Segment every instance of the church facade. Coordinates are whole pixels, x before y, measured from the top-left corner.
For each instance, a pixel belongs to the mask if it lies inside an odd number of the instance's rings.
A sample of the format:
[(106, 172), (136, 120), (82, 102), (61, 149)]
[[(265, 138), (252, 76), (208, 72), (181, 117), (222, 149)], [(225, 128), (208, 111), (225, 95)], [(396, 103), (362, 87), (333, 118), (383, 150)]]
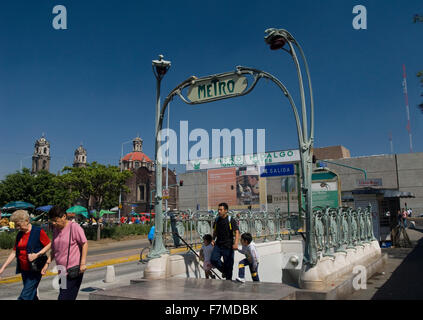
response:
[[(133, 212), (137, 213), (154, 212), (154, 207), (155, 187), (155, 168), (154, 163), (147, 155), (142, 152), (142, 138), (136, 137), (133, 141), (133, 151), (127, 154), (121, 159), (120, 164), (121, 170), (131, 170), (134, 174), (126, 181), (126, 185), (131, 191), (127, 193), (122, 193), (122, 202), (121, 216), (128, 216)], [(168, 177), (169, 192), (168, 207), (171, 211), (172, 210), (177, 208), (178, 189), (176, 175), (174, 171), (168, 170)], [(166, 170), (165, 166), (162, 170), (162, 183), (164, 188), (166, 184)], [(165, 207), (165, 200), (163, 200), (163, 204)]]

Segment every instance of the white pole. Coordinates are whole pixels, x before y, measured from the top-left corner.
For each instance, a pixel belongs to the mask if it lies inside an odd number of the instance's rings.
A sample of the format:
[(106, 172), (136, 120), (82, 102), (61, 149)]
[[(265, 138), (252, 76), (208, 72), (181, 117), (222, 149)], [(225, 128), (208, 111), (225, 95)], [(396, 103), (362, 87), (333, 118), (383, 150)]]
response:
[[(170, 194), (168, 184), (168, 174), (169, 166), (168, 168), (169, 162), (169, 152), (166, 161), (166, 188), (168, 191), (170, 196)], [(168, 105), (167, 128), (167, 136), (169, 140), (169, 135), (170, 117), (170, 102)], [(168, 203), (168, 199), (165, 199), (165, 207), (166, 205), (165, 212), (165, 232), (167, 232), (167, 221)]]

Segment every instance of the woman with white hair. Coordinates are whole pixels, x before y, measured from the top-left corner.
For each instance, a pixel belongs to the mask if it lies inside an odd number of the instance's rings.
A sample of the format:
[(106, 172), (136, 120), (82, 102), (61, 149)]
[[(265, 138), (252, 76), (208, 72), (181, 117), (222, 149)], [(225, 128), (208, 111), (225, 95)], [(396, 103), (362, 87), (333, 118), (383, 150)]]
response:
[[(30, 218), (28, 212), (24, 210), (17, 210), (12, 215), (10, 219), (19, 231), (16, 237), (15, 245), (12, 252), (9, 256), (6, 261), (0, 269), (0, 276), (10, 263), (16, 258), (17, 265), (16, 269), (16, 273), (21, 273), (23, 284), (24, 286), (18, 300), (38, 300), (37, 291), (38, 286), (42, 277), (41, 270), (36, 271), (33, 265), (38, 264), (35, 260), (45, 254), (51, 248), (51, 242), (44, 230), (37, 226), (30, 225)], [(43, 261), (40, 259), (36, 261)]]

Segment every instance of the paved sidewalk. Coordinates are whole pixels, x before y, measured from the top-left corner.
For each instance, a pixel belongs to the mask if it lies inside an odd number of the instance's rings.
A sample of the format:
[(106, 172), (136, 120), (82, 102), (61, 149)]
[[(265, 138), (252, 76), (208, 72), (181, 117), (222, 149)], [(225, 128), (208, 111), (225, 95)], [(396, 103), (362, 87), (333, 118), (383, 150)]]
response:
[(367, 281), (367, 289), (358, 291), (350, 296), (350, 300), (408, 300), (423, 299), (423, 228), (419, 227), (416, 229), (407, 229), (407, 233), (414, 246), (413, 248), (390, 248), (382, 249), (382, 252), (388, 254), (388, 260), (382, 273), (378, 273)]
[[(101, 241), (93, 244), (89, 243), (89, 246), (87, 258), (87, 270), (104, 267), (109, 265), (113, 265), (137, 261), (139, 261), (140, 257), (141, 249), (150, 246), (148, 239), (144, 236), (140, 236), (139, 238), (119, 241), (107, 241), (108, 239), (102, 243)], [(0, 285), (3, 284), (12, 283), (21, 281), (21, 276), (15, 274), (15, 263), (13, 261), (5, 271), (0, 279)], [(187, 251), (190, 250), (183, 246), (182, 245), (180, 248), (168, 247), (171, 254)], [(50, 266), (45, 277), (56, 275), (57, 274), (52, 272), (55, 265), (54, 261)], [(4, 262), (0, 256), (0, 263)], [(200, 249), (197, 245), (195, 249)]]

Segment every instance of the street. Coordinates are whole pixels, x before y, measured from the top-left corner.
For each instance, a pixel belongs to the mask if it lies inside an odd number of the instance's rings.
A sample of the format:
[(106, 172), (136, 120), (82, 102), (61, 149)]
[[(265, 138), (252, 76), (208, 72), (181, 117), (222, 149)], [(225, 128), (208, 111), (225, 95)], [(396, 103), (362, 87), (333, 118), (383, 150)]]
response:
[[(89, 241), (89, 246), (87, 258), (87, 267), (100, 262), (112, 259), (135, 256), (140, 254), (141, 249), (149, 245), (148, 240), (143, 237), (139, 237), (138, 239), (134, 239), (122, 241), (117, 241), (102, 243), (104, 242)], [(16, 261), (13, 261), (5, 271), (0, 279), (0, 286), (2, 285), (2, 281), (6, 278), (15, 276)], [(4, 262), (10, 253), (10, 250), (2, 250), (0, 257), (0, 263)], [(52, 270), (51, 266), (50, 270)]]
[[(96, 290), (106, 290), (111, 288), (129, 285), (131, 280), (142, 278), (146, 264), (142, 264), (138, 262), (130, 262), (114, 265), (116, 280), (111, 283), (106, 283), (104, 282), (106, 271), (106, 267), (92, 269), (86, 270), (77, 300), (88, 300), (90, 293)], [(58, 290), (54, 290), (53, 283), (54, 276), (47, 277), (43, 277), (39, 286), (39, 300), (57, 300), (58, 294)], [(22, 281), (8, 284), (0, 284), (0, 300), (16, 300), (22, 289)]]

